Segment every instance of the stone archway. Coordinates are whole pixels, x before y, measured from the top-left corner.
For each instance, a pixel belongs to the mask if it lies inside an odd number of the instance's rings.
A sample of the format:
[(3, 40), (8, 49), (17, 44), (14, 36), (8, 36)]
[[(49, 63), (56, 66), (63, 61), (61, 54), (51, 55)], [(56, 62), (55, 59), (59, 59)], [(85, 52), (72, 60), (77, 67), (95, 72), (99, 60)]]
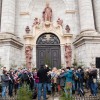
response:
[(37, 61), (36, 59), (37, 63), (37, 66), (39, 69), (40, 65), (48, 64), (51, 68), (53, 67), (57, 67), (57, 68), (61, 67), (61, 55), (60, 44), (60, 40), (59, 39), (55, 34), (51, 33), (45, 33), (41, 35), (40, 36), (37, 40), (36, 45), (37, 43), (36, 50), (36, 57)]

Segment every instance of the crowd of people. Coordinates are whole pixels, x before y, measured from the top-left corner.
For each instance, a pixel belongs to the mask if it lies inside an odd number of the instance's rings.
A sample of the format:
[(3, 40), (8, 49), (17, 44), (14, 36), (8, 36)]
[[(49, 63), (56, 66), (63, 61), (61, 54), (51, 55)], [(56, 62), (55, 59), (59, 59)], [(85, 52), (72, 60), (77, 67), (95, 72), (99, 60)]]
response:
[(43, 100), (47, 100), (47, 94), (50, 95), (55, 93), (59, 94), (62, 92), (60, 91), (65, 92), (66, 96), (68, 96), (70, 94), (71, 97), (74, 94), (81, 96), (84, 96), (85, 94), (84, 87), (88, 90), (90, 90), (91, 94), (91, 95), (96, 96), (98, 92), (97, 75), (97, 69), (95, 67), (87, 68), (83, 69), (82, 67), (69, 67), (58, 69), (55, 67), (52, 68), (52, 69), (47, 66), (49, 65), (41, 65), (39, 69), (37, 69), (35, 68), (31, 70), (32, 69), (19, 68), (16, 70), (12, 69), (12, 68), (8, 71), (7, 72), (6, 67), (3, 67), (2, 75), (1, 76), (2, 92), (2, 96), (3, 98), (6, 97), (7, 93), (6, 91), (8, 91), (8, 94), (11, 98), (13, 95), (17, 95), (17, 91), (23, 84), (24, 83), (28, 84), (30, 88), (33, 92), (33, 100), (36, 96), (38, 99), (39, 100), (41, 100), (41, 96), (43, 96)]

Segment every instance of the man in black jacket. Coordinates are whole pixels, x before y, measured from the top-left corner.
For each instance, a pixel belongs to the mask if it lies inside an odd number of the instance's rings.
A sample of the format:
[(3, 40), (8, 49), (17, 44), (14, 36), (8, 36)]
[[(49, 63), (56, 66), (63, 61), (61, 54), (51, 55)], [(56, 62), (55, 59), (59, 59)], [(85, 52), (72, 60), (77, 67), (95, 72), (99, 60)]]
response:
[(43, 88), (43, 100), (46, 100), (47, 88), (47, 74), (48, 70), (43, 67), (45, 66), (41, 65), (40, 69), (38, 70), (37, 75), (39, 77), (38, 90), (38, 100), (41, 100), (42, 90)]

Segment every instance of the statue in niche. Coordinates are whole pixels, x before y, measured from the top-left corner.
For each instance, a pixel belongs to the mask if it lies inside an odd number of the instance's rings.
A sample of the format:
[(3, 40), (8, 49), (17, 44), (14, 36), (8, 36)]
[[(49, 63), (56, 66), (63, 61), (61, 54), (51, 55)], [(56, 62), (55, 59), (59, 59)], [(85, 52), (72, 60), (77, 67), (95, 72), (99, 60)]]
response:
[(43, 12), (43, 21), (50, 21), (51, 23), (52, 15), (52, 10), (49, 6), (49, 2), (48, 4), (47, 2), (46, 7)]
[(65, 53), (66, 63), (68, 67), (71, 67), (71, 63), (72, 53), (71, 46), (69, 45), (65, 45)]
[(32, 54), (32, 47), (30, 46), (26, 46), (25, 49), (26, 60), (26, 64), (27, 68), (31, 68), (31, 64)]
[(57, 24), (61, 25), (61, 27), (63, 23), (63, 19), (62, 21), (59, 17), (57, 20)]
[(33, 26), (38, 25), (40, 24), (40, 20), (37, 18), (35, 18), (34, 21)]
[(70, 33), (70, 29), (69, 25), (66, 25), (65, 29), (66, 31), (66, 33)]

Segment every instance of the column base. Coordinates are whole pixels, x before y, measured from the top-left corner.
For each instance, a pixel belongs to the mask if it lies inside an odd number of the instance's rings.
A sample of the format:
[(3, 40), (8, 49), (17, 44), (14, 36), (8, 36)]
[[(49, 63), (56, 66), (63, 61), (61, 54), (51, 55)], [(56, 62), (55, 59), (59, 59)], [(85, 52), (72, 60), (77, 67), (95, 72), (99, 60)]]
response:
[(19, 48), (23, 47), (23, 43), (21, 41), (19, 37), (11, 33), (0, 33), (0, 44), (10, 44), (11, 46), (11, 44)]
[(99, 53), (100, 47), (100, 34), (96, 32), (85, 32), (84, 34), (80, 34), (78, 35), (73, 43), (74, 47), (75, 47), (76, 57), (79, 64), (80, 64), (80, 62), (86, 67), (90, 67), (91, 63), (94, 65), (96, 64), (96, 57), (100, 57), (100, 51)]
[(20, 39), (20, 38), (15, 35), (8, 33), (0, 33), (0, 57), (1, 61), (0, 62), (1, 66), (5, 66), (8, 70), (11, 68), (13, 68), (18, 67), (22, 65), (22, 50), (23, 44)]

